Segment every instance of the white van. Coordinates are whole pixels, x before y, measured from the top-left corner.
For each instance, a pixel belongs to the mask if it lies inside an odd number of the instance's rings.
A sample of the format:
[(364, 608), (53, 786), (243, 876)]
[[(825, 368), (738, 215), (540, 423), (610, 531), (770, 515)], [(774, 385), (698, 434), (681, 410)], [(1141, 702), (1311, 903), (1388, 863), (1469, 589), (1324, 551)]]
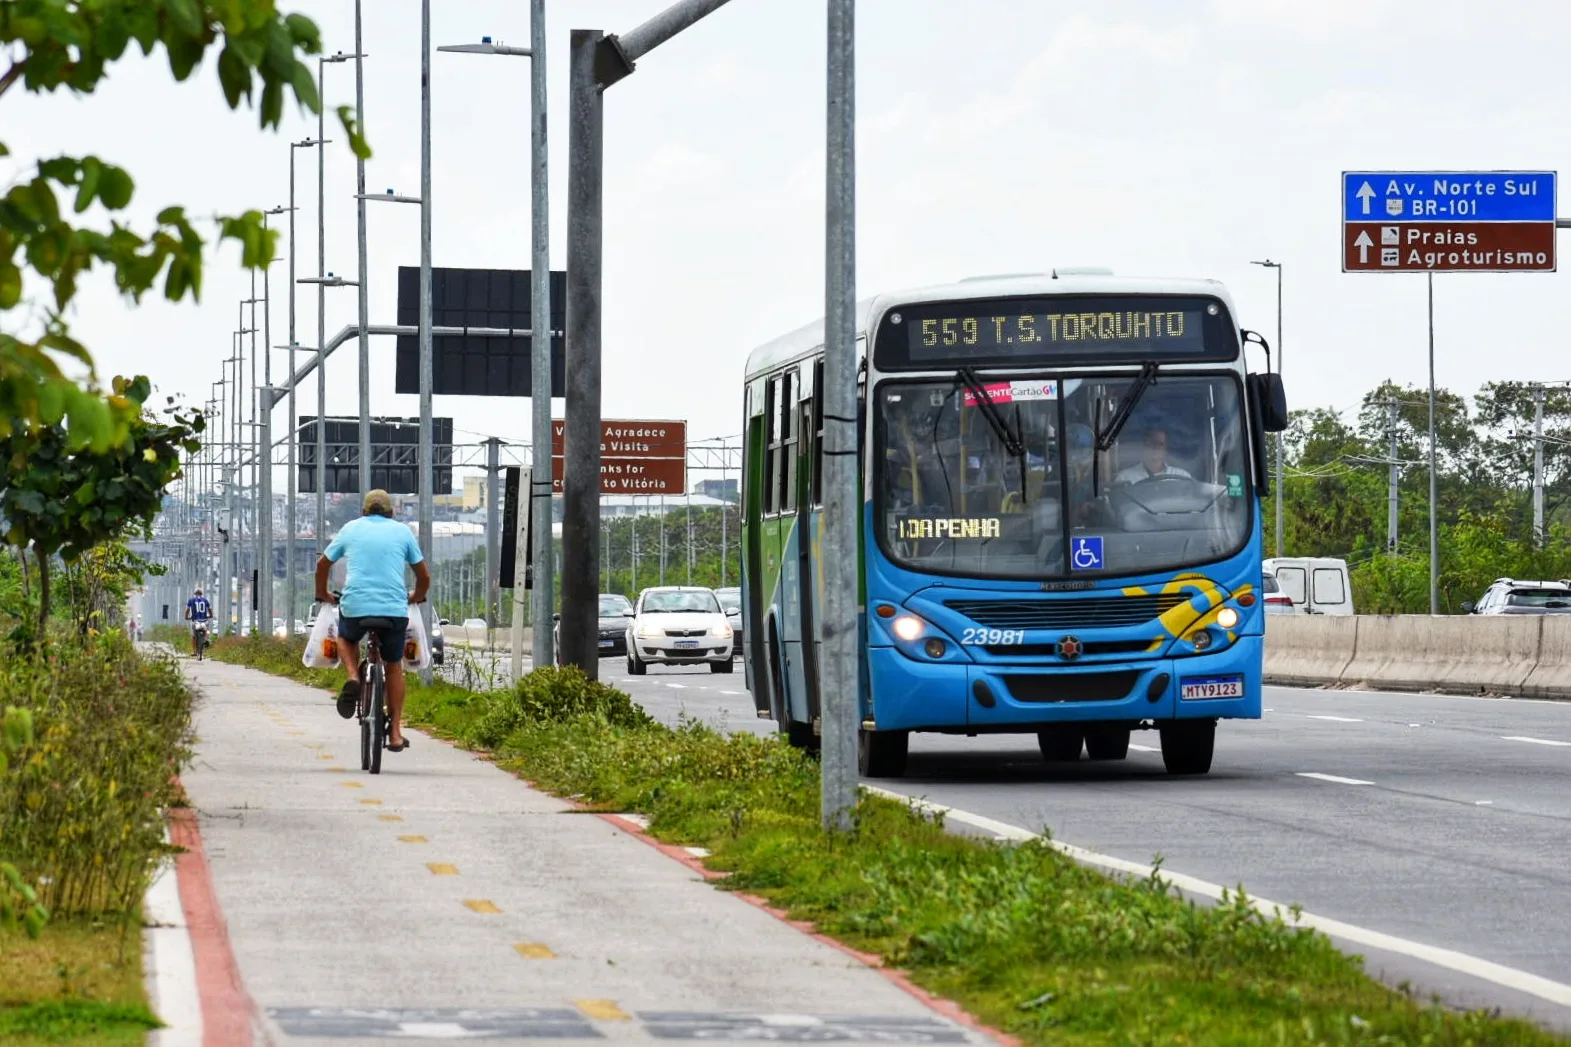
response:
[(1354, 614), (1348, 567), (1345, 560), (1336, 558), (1283, 558), (1264, 559), (1263, 567), (1274, 574), (1281, 589), (1293, 602), (1294, 613), (1349, 616)]

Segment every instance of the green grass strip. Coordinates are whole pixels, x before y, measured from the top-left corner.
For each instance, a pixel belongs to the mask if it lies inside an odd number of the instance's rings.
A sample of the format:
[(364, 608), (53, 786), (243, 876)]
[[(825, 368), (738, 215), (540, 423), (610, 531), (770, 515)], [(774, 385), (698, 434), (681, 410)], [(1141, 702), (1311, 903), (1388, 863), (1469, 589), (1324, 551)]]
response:
[[(855, 832), (834, 836), (819, 829), (818, 764), (779, 740), (720, 733), (695, 722), (673, 729), (653, 722), (628, 696), (568, 670), (549, 668), (532, 673), (511, 690), (480, 695), (447, 685), (411, 688), (407, 709), (411, 722), (469, 747), (494, 751), (499, 765), (558, 795), (575, 797), (601, 810), (646, 813), (654, 835), (669, 842), (710, 849), (709, 866), (731, 872), (718, 886), (757, 893), (824, 932), (910, 972), (915, 982), (1028, 1044), (1058, 1047), (1254, 1047), (1547, 1047), (1571, 1043), (1532, 1025), (1479, 1012), (1461, 1013), (1378, 984), (1321, 934), (1255, 911), (1241, 889), (1213, 907), (1184, 900), (1159, 877), (1122, 881), (1077, 865), (1042, 842), (1001, 843), (960, 836), (903, 805), (869, 796), (858, 809)], [(217, 644), (214, 656), (307, 679), (295, 649), (266, 640)], [(310, 681), (336, 687), (331, 676)]]

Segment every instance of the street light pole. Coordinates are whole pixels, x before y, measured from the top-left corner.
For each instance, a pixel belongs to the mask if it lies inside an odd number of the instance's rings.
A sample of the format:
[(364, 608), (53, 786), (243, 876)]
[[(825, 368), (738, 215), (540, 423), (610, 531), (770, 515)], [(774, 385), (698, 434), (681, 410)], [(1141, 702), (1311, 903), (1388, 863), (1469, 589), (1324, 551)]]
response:
[[(358, 438), (360, 459), (359, 480), (362, 501), (373, 487), (370, 432), (370, 372), (368, 327), (368, 271), (367, 219), (365, 201), (365, 160), (363, 156), (356, 156), (358, 281), (359, 427)], [(363, 134), (365, 127), (362, 24), (362, 0), (355, 0), (354, 20), (355, 28), (356, 115)]]
[[(326, 449), (325, 430), (326, 408), (325, 353), (326, 334), (325, 311), (325, 285), (319, 285), (317, 322), (318, 336), (318, 404), (316, 434), (316, 518), (314, 530), (318, 555), (325, 549), (326, 495)], [(318, 279), (324, 279), (328, 276), (325, 267), (325, 150), (318, 150)], [(325, 65), (361, 58), (358, 52), (351, 55), (340, 53), (319, 58), (319, 89), (325, 98)], [(318, 140), (325, 140), (325, 119), (326, 105), (324, 100), (318, 111)]]
[[(286, 542), (285, 587), (287, 610), (285, 615), (286, 635), (293, 636), (297, 602), (296, 570), (294, 549), (298, 528), (296, 497), (298, 485), (298, 423), (296, 383), (291, 380), (288, 395), (288, 420), (289, 424), (286, 499), (287, 535)], [(295, 216), (296, 210), (295, 150), (312, 147), (321, 148), (327, 140), (309, 138), (291, 144), (289, 172), (289, 269), (288, 292), (288, 335), (289, 373), (292, 377), (296, 371), (296, 353), (298, 346), (296, 327), (296, 237)]]
[[(419, 493), (419, 542), (424, 555), (429, 558), (434, 552), (434, 497), (432, 413), (432, 387), (433, 383), (431, 313), (432, 227), (431, 136), (431, 35), (430, 0), (421, 0), (421, 55), (420, 264), (418, 335), (420, 416), (418, 481)], [(426, 633), (430, 635), (432, 618), (428, 600), (419, 607)], [(422, 678), (429, 681), (430, 673), (429, 669), (422, 671)]]
[[(531, 300), (531, 491), (527, 492), (535, 525), (529, 537), (533, 548), (526, 553), (532, 561), (532, 655), (535, 666), (549, 665), (553, 658), (552, 622), (554, 579), (550, 464), (551, 430), (551, 351), (554, 334), (550, 322), (549, 295), (549, 240), (545, 0), (530, 0), (531, 47), (509, 47), (484, 36), (480, 44), (442, 46), (439, 51), (519, 56), (531, 58), (531, 215), (532, 221)], [(521, 622), (518, 612), (520, 599), (515, 588), (512, 665), (515, 680), (521, 674)], [(515, 577), (515, 586), (521, 589), (524, 581)]]
[[(272, 451), (272, 418), (274, 399), (272, 394), (271, 361), (272, 345), (270, 331), (270, 263), (263, 271), (263, 343), (264, 347), (263, 380), (258, 406), (260, 425), (258, 444), (259, 481), (258, 566), (259, 597), (258, 616), (267, 632), (271, 636), (273, 612), (273, 541), (274, 537)], [(270, 216), (284, 213), (286, 208), (279, 206), (263, 212), (264, 229)]]
[[(1274, 436), (1275, 451), (1275, 556), (1284, 556), (1284, 503), (1283, 434), (1277, 432)], [(1277, 358), (1276, 369), (1279, 376), (1282, 370), (1282, 279), (1283, 267), (1281, 263), (1267, 260), (1250, 263), (1276, 270), (1277, 284)]]

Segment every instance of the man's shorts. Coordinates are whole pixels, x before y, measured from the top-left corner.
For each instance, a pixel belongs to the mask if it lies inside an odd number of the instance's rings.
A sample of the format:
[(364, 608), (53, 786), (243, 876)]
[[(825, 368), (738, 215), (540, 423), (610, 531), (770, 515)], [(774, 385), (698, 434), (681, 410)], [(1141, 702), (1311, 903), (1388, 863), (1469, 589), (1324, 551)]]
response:
[[(407, 617), (383, 619), (396, 623), (391, 627), (376, 629), (378, 647), (384, 662), (397, 662), (402, 661), (408, 622)], [(369, 631), (362, 623), (369, 619), (365, 618), (344, 616), (341, 612), (339, 618), (339, 634), (342, 639), (349, 643), (358, 645)]]

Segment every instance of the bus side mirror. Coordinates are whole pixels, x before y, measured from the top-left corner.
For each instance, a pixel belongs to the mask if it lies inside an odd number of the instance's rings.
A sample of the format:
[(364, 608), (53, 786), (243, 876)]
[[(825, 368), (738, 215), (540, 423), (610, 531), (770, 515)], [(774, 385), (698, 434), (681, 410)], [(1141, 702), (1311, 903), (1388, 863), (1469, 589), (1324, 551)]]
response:
[(1253, 399), (1259, 412), (1262, 431), (1275, 433), (1287, 430), (1289, 423), (1289, 415), (1285, 395), (1285, 388), (1278, 373), (1250, 374), (1248, 379), (1252, 387)]

